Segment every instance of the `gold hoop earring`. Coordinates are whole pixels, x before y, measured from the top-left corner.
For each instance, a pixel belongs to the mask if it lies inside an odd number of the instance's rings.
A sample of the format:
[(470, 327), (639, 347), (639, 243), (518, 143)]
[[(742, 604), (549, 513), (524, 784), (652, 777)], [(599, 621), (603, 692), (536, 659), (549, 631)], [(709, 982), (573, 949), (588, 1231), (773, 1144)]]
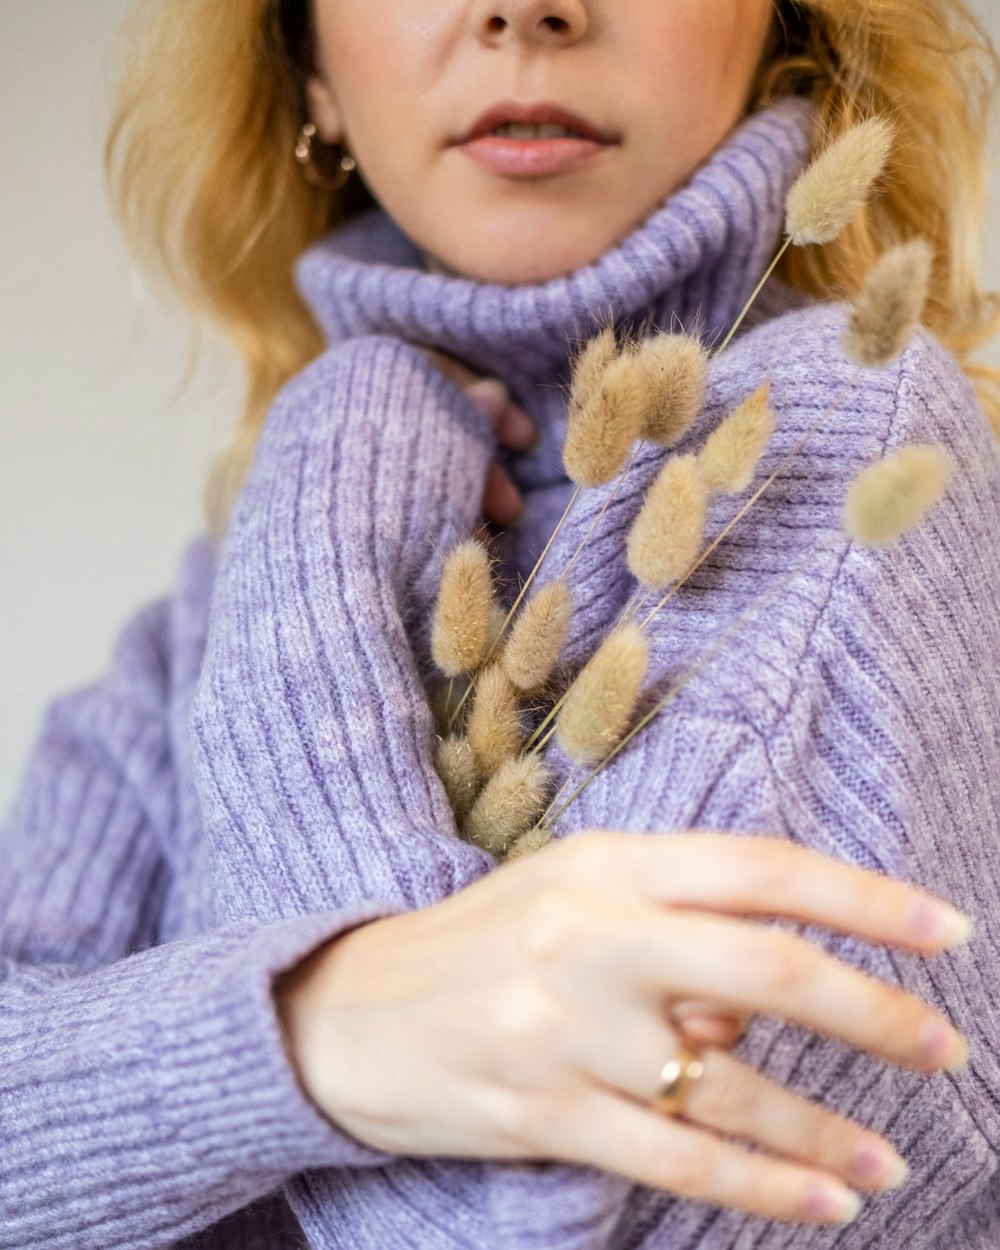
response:
[(356, 160), (343, 144), (335, 145), (341, 148), (341, 154), (335, 165), (335, 172), (332, 176), (325, 172), (317, 158), (316, 148), (320, 146), (316, 141), (317, 130), (313, 122), (307, 122), (302, 127), (295, 144), (294, 155), (302, 170), (304, 177), (311, 185), (334, 191), (343, 187), (357, 166)]

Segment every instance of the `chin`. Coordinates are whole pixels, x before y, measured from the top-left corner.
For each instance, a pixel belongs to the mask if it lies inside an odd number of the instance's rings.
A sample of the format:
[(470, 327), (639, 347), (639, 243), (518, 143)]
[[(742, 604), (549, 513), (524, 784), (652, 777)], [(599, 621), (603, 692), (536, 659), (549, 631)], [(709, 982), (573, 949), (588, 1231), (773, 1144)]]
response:
[(567, 247), (540, 246), (527, 248), (522, 242), (515, 245), (508, 241), (499, 246), (494, 240), (485, 239), (478, 243), (472, 240), (464, 247), (436, 251), (428, 265), (436, 271), (481, 282), (510, 286), (535, 285), (566, 276), (596, 260), (608, 245)]

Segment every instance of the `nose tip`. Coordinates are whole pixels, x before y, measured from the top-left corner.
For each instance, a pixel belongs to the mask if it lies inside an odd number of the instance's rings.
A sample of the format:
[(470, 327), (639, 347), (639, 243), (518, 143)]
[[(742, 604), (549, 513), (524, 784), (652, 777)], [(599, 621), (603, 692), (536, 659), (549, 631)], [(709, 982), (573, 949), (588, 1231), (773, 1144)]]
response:
[[(556, 16), (546, 16), (539, 20), (538, 25), (557, 31), (567, 30), (570, 26), (566, 19)], [(486, 28), (492, 33), (501, 33), (510, 24), (507, 19), (499, 16), (490, 17)]]
[(586, 32), (587, 26), (586, 6), (583, 0), (493, 0), (488, 6), (484, 6), (485, 16), (482, 26), (483, 32), (492, 37), (511, 31), (525, 38), (558, 36), (562, 39), (578, 38)]

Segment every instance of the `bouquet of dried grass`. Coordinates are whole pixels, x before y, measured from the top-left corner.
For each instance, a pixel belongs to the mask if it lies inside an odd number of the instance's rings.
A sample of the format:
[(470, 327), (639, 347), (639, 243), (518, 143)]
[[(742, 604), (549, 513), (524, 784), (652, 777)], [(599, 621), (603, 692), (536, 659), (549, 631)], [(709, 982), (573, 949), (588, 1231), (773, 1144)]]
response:
[[(712, 656), (706, 654), (636, 723), (649, 663), (649, 624), (842, 401), (839, 396), (716, 537), (706, 545), (704, 531), (712, 494), (740, 495), (749, 487), (775, 428), (768, 378), (719, 423), (698, 452), (667, 456), (630, 528), (626, 559), (637, 590), (594, 654), (570, 680), (558, 663), (573, 619), (569, 572), (630, 469), (642, 441), (670, 449), (687, 433), (703, 409), (711, 357), (697, 337), (667, 332), (619, 344), (610, 325), (587, 342), (573, 362), (562, 463), (574, 487), (568, 506), (508, 613), (499, 609), (490, 556), (475, 540), (462, 543), (446, 558), (432, 628), (432, 657), (447, 685), (437, 702), (436, 766), (453, 808), (460, 834), (503, 860), (527, 854), (546, 844), (554, 822), (584, 788)], [(882, 173), (893, 141), (892, 126), (878, 117), (855, 126), (820, 154), (797, 180), (787, 197), (785, 243), (715, 355), (724, 352), (785, 249), (830, 241), (856, 216)], [(908, 345), (926, 302), (933, 255), (925, 240), (916, 239), (889, 250), (873, 268), (854, 304), (840, 346), (856, 370), (844, 393), (856, 384), (861, 370), (888, 367)], [(908, 446), (868, 466), (853, 480), (844, 503), (843, 528), (857, 542), (884, 546), (911, 529), (943, 494), (953, 468), (951, 456), (940, 446)], [(528, 597), (530, 585), (582, 491), (608, 485), (618, 479), (602, 509), (560, 576)], [(557, 796), (544, 754), (552, 736), (583, 776), (573, 790), (574, 772)], [(767, 594), (768, 599), (801, 570), (795, 569)], [(732, 628), (762, 605), (756, 601)]]

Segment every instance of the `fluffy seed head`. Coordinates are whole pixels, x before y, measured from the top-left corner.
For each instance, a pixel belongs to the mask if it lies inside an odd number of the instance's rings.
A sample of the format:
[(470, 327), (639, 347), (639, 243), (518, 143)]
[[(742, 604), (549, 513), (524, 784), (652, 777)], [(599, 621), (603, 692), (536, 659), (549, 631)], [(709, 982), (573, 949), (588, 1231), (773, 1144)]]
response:
[(456, 677), (471, 671), (483, 658), (489, 633), (493, 590), (489, 556), (484, 546), (475, 540), (469, 540), (458, 545), (445, 560), (432, 627), (431, 645), (434, 662), (447, 677)]
[(528, 831), (545, 809), (551, 775), (536, 752), (508, 759), (487, 782), (467, 818), (462, 832), (467, 839), (496, 856), (502, 856), (514, 842)]
[(518, 837), (506, 854), (506, 860), (511, 861), (525, 857), (539, 850), (552, 840), (552, 834), (550, 829), (544, 825), (536, 824)]
[(599, 763), (618, 742), (626, 729), (640, 695), (648, 664), (648, 643), (644, 634), (633, 622), (616, 627), (570, 686), (557, 721), (557, 734), (560, 744), (568, 756), (577, 763), (591, 765)]
[(619, 352), (613, 327), (610, 323), (599, 333), (590, 338), (574, 358), (571, 369), (570, 407), (584, 407), (596, 393), (605, 369)]
[(438, 740), (435, 755), (435, 766), (457, 819), (461, 821), (474, 804), (480, 788), (481, 778), (478, 765), (470, 743), (466, 737), (454, 735)]
[(886, 118), (874, 117), (852, 127), (820, 153), (794, 183), (786, 202), (786, 232), (795, 246), (827, 243), (835, 238), (851, 222), (863, 205), (873, 185), (883, 171), (890, 152), (894, 136), (894, 127)]
[(847, 533), (858, 542), (875, 547), (887, 546), (918, 524), (928, 509), (941, 498), (954, 471), (954, 459), (944, 448), (938, 445), (911, 444), (903, 447), (870, 465), (855, 477), (845, 500), (843, 525)]
[(698, 457), (698, 465), (701, 477), (709, 491), (737, 495), (748, 486), (775, 427), (775, 416), (769, 402), (770, 384), (765, 382), (718, 425), (708, 438)]
[(490, 610), (489, 624), (486, 648), (486, 654), (493, 656), (497, 655), (502, 646), (503, 631), (507, 614), (499, 605), (493, 604)]
[(570, 620), (572, 604), (569, 588), (565, 581), (559, 580), (540, 588), (522, 609), (512, 629), (503, 659), (505, 671), (514, 685), (523, 691), (533, 690), (545, 683), (551, 675), (565, 640)]
[(623, 465), (636, 439), (640, 436), (647, 403), (647, 387), (642, 372), (634, 368), (632, 355), (624, 353), (612, 358), (606, 366), (592, 392), (579, 403), (571, 396), (563, 454), (563, 463), (567, 474), (578, 486), (593, 487), (609, 482)]
[(841, 341), (842, 349), (851, 361), (863, 367), (883, 367), (895, 360), (908, 344), (924, 310), (928, 293), (933, 255), (931, 245), (921, 237), (888, 250), (871, 270), (855, 303), (848, 327)]
[(701, 411), (704, 401), (709, 359), (706, 349), (697, 338), (682, 333), (659, 333), (638, 343), (633, 357), (634, 365), (645, 375), (647, 395), (642, 436), (650, 442), (665, 447), (673, 445), (685, 434)]
[(467, 725), (467, 735), (483, 778), (491, 777), (503, 762), (518, 751), (523, 741), (523, 728), (520, 717), (515, 688), (500, 663), (494, 663), (481, 672), (478, 678)]
[(683, 575), (697, 555), (702, 541), (707, 511), (708, 492), (699, 469), (698, 457), (690, 454), (672, 456), (663, 467), (647, 493), (644, 503), (630, 529), (627, 545), (628, 568), (639, 582), (652, 589), (662, 589)]

